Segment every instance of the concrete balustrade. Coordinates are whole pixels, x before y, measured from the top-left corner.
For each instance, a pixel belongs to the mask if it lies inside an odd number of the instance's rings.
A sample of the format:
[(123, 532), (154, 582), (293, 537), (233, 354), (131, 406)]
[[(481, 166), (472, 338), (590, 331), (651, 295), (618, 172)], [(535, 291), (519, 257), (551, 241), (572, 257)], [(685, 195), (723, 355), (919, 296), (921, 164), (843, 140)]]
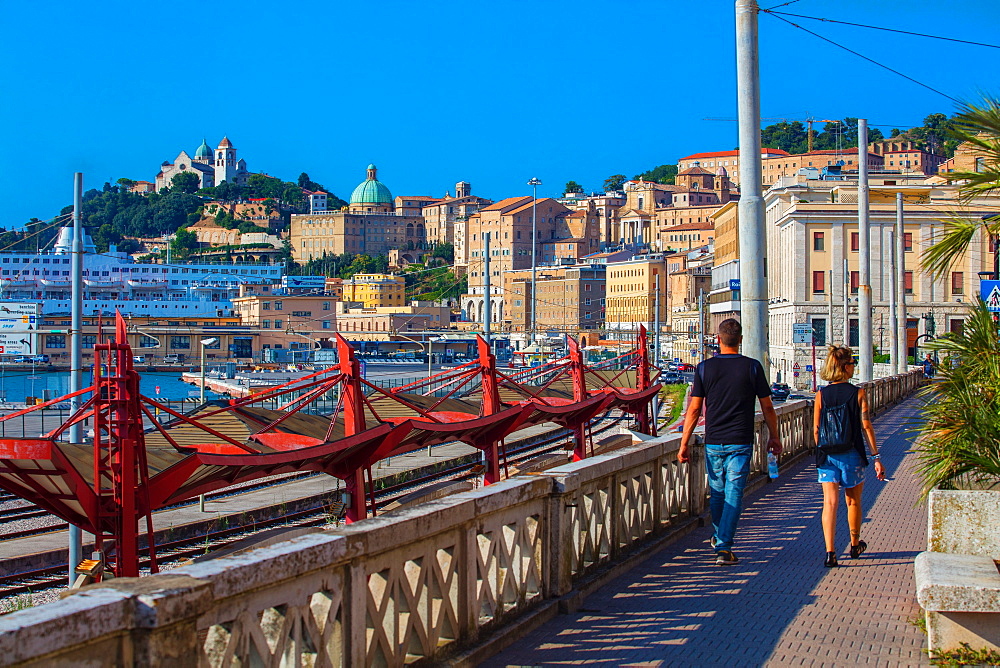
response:
[[(179, 666), (332, 666), (395, 665), (448, 658), (529, 619), (541, 620), (652, 545), (660, 544), (697, 524), (707, 505), (703, 446), (692, 446), (692, 462), (678, 463), (679, 434), (669, 434), (604, 455), (408, 508), (348, 526), (311, 534), (251, 552), (192, 565), (141, 579), (121, 579), (91, 586), (60, 601), (0, 617), (0, 663), (34, 666), (61, 664)], [(807, 453), (812, 447), (812, 401), (799, 400), (777, 407), (786, 460)], [(873, 406), (878, 410), (911, 394), (921, 382), (918, 373), (869, 383)], [(755, 481), (766, 480), (765, 429), (758, 416), (757, 445), (752, 474)]]

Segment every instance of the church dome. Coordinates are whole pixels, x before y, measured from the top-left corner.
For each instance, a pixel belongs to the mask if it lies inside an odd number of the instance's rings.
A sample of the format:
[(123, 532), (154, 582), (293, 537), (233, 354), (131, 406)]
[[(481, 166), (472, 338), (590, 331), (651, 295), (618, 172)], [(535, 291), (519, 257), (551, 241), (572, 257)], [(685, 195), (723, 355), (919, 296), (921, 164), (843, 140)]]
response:
[(207, 144), (207, 140), (203, 138), (203, 143), (199, 146), (195, 153), (194, 158), (212, 158), (212, 150)]
[(392, 204), (392, 196), (390, 191), (384, 184), (377, 180), (377, 169), (374, 164), (370, 164), (367, 170), (368, 174), (368, 178), (356, 187), (352, 193), (350, 199), (350, 204), (371, 204), (388, 205)]

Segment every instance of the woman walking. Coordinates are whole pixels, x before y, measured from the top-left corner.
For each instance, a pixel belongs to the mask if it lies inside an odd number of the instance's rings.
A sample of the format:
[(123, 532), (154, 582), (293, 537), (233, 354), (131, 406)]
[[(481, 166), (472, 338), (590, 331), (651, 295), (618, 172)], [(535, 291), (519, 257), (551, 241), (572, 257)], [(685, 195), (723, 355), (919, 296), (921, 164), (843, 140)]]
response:
[(817, 445), (818, 481), (822, 484), (824, 500), (822, 523), (826, 547), (825, 567), (838, 567), (835, 539), (840, 487), (844, 487), (851, 543), (850, 554), (852, 559), (859, 558), (868, 546), (860, 537), (862, 514), (861, 500), (868, 458), (865, 447), (865, 436), (875, 464), (875, 472), (879, 480), (885, 480), (885, 469), (880, 458), (870, 417), (868, 401), (864, 390), (848, 382), (854, 374), (855, 364), (852, 350), (845, 346), (828, 346), (828, 354), (820, 375), (822, 379), (830, 383), (816, 395), (814, 409), (814, 435)]

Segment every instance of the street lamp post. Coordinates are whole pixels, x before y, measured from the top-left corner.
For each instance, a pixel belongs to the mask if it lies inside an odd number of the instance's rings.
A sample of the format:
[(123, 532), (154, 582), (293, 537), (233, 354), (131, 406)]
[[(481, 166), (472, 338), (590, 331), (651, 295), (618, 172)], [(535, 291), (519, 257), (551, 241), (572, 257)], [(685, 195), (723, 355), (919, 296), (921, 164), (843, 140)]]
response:
[(204, 404), (205, 400), (206, 367), (206, 347), (217, 344), (219, 341), (219, 337), (211, 337), (200, 340), (201, 348), (201, 369), (200, 398), (200, 403)]
[(531, 236), (532, 248), (531, 259), (532, 257), (531, 278), (532, 283), (531, 290), (531, 325), (529, 343), (533, 343), (535, 338), (536, 320), (536, 305), (537, 290), (536, 285), (537, 255), (537, 218), (536, 214), (537, 194), (537, 186), (542, 185), (540, 179), (533, 177), (526, 183), (532, 186), (533, 190), (532, 213), (532, 232)]
[[(200, 404), (205, 404), (206, 366), (206, 346), (216, 345), (221, 340), (217, 337), (210, 337), (208, 338), (200, 339), (201, 355), (201, 359), (200, 374), (201, 378), (200, 387)], [(206, 499), (204, 493), (199, 496), (199, 512), (205, 512), (205, 503)]]

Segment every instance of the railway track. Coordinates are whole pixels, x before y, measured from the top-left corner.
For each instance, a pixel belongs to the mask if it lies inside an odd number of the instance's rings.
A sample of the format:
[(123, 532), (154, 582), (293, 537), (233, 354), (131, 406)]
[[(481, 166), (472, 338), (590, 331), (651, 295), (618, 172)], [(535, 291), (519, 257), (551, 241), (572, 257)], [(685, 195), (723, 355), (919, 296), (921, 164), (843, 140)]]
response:
[[(157, 562), (161, 568), (177, 564), (222, 548), (261, 532), (277, 528), (296, 528), (327, 525), (336, 521), (331, 515), (327, 506), (286, 513), (271, 519), (257, 521), (249, 531), (245, 526), (224, 527), (191, 538), (157, 543)], [(0, 599), (26, 594), (37, 594), (48, 590), (65, 588), (67, 570), (65, 564), (0, 577)], [(471, 472), (469, 464), (462, 464), (413, 480), (376, 490), (376, 507), (381, 508), (421, 488), (446, 480), (464, 480), (477, 478), (480, 474)], [(532, 444), (507, 450), (507, 463), (512, 466), (542, 455), (566, 449), (564, 444), (569, 436), (568, 430), (560, 428), (549, 437)], [(320, 474), (299, 474), (209, 495), (209, 499), (220, 498)], [(591, 432), (593, 437), (605, 433), (627, 419), (627, 415), (608, 412), (595, 425)], [(17, 537), (65, 529), (69, 525), (62, 523), (41, 530), (0, 534), (1, 539)], [(148, 571), (149, 567), (148, 553), (145, 549), (141, 567)], [(180, 507), (197, 503), (192, 501), (170, 507)], [(47, 511), (33, 509), (44, 515)], [(32, 510), (32, 506), (17, 510)]]

